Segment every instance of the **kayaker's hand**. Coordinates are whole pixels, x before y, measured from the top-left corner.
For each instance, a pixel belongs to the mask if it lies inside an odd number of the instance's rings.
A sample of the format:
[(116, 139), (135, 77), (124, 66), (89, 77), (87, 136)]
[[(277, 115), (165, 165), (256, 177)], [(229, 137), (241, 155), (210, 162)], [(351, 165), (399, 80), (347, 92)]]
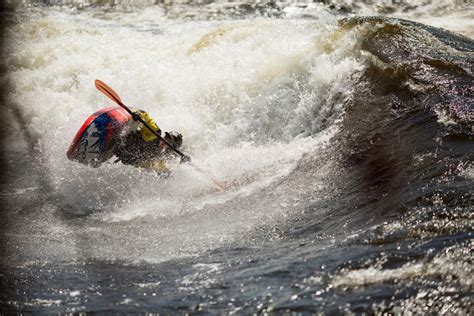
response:
[(181, 157), (181, 159), (180, 163), (192, 162), (191, 161), (191, 157), (185, 154), (184, 153)]
[(135, 111), (133, 112), (132, 113), (132, 117), (134, 121), (139, 121), (140, 117), (141, 118), (140, 114), (136, 111)]

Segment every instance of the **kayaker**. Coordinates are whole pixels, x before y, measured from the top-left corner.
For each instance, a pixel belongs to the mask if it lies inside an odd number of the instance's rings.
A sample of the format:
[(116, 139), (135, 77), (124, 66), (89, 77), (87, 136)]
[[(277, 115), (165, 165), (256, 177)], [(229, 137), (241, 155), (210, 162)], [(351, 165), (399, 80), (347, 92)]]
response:
[[(145, 111), (137, 110), (133, 112), (136, 118), (125, 127), (114, 149), (114, 153), (117, 158), (116, 162), (120, 161), (125, 164), (154, 170), (164, 175), (169, 175), (169, 171), (167, 166), (166, 161), (176, 157), (177, 155), (170, 147), (153, 133), (138, 120), (138, 116), (157, 133), (161, 136), (162, 134), (161, 130), (150, 116)], [(163, 138), (171, 145), (178, 150), (181, 146), (183, 141), (182, 135), (177, 132), (165, 132)]]

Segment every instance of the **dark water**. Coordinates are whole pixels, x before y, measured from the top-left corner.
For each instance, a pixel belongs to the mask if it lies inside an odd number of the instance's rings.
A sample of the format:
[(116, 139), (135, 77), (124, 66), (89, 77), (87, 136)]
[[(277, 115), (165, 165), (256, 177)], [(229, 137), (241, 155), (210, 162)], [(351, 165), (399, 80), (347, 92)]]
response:
[[(376, 17), (343, 18), (339, 22), (341, 34), (357, 27), (367, 29), (360, 39), (360, 50), (353, 53), (368, 55), (369, 64), (355, 83), (353, 96), (344, 102), (345, 110), (339, 129), (327, 147), (305, 154), (293, 171), (282, 179), (244, 197), (240, 197), (212, 207), (201, 215), (181, 216), (176, 219), (191, 226), (198, 216), (209, 216), (217, 223), (229, 221), (229, 214), (237, 208), (255, 210), (264, 209), (274, 200), (287, 203), (291, 211), (287, 217), (241, 231), (242, 236), (193, 255), (157, 263), (93, 259), (72, 261), (61, 257), (39, 264), (23, 263), (22, 248), (12, 256), (11, 241), (17, 233), (15, 222), (40, 217), (38, 205), (64, 205), (63, 198), (47, 183), (24, 196), (8, 194), (10, 186), (46, 178), (33, 148), (29, 155), (6, 154), (7, 163), (2, 178), (2, 252), (9, 254), (7, 262), (2, 262), (0, 304), (3, 313), (8, 313), (123, 312), (239, 314), (293, 312), (307, 314), (321, 312), (325, 314), (399, 312), (469, 314), (472, 310), (472, 277), (474, 153), (474, 42), (470, 39), (444, 30), (405, 20)], [(85, 207), (79, 212), (54, 211), (51, 215), (75, 228), (94, 211)], [(79, 246), (86, 254), (101, 246), (89, 242), (87, 234), (81, 231)], [(141, 227), (155, 225), (144, 219), (138, 221)], [(61, 239), (44, 242), (61, 244)]]

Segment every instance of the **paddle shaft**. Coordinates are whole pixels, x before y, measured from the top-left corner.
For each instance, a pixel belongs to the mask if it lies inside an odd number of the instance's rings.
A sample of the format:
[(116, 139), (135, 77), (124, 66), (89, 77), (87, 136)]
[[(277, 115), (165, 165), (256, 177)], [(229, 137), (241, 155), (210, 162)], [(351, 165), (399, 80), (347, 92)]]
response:
[(131, 115), (134, 120), (137, 120), (143, 124), (149, 130), (178, 154), (180, 155), (182, 159), (185, 158), (195, 169), (203, 174), (206, 174), (221, 191), (225, 190), (225, 186), (218, 181), (213, 177), (205, 172), (201, 169), (195, 165), (191, 163), (190, 157), (186, 155), (177, 149), (169, 143), (147, 124), (141, 117), (130, 110), (126, 105), (122, 103), (120, 98), (116, 92), (106, 84), (99, 80), (95, 80), (95, 84), (96, 88), (107, 96), (114, 101)]
[(182, 157), (187, 157), (186, 155), (173, 146), (147, 124), (141, 117), (130, 110), (126, 105), (122, 103), (120, 99), (112, 89), (102, 82), (96, 79), (95, 84), (99, 91), (103, 92), (105, 94), (114, 101), (131, 115), (134, 120), (138, 120), (140, 122), (157, 137), (166, 144), (174, 151)]

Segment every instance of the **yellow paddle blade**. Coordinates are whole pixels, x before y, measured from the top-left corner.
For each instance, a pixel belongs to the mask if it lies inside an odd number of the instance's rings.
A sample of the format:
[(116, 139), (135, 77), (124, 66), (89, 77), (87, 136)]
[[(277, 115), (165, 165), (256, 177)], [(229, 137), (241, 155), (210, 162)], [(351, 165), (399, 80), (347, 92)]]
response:
[(97, 79), (95, 81), (95, 85), (97, 89), (103, 93), (111, 99), (120, 105), (122, 104), (122, 102), (118, 94), (111, 88), (103, 82)]

